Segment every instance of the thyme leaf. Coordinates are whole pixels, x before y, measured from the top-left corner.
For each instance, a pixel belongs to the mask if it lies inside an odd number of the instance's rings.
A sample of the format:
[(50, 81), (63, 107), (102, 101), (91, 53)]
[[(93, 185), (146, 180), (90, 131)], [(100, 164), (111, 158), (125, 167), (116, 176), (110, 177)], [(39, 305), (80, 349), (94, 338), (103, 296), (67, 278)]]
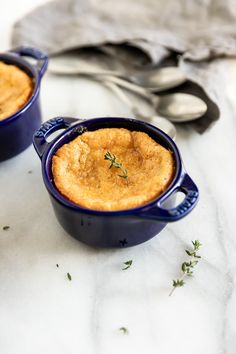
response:
[(173, 287), (176, 287), (174, 288), (179, 287), (180, 287), (184, 286), (185, 282), (183, 280), (177, 279), (178, 280), (173, 280)]
[(127, 260), (129, 261), (124, 262), (124, 265), (127, 267), (122, 268), (122, 270), (126, 270), (130, 268), (133, 262), (132, 260)]
[(128, 334), (129, 332), (127, 328), (125, 327), (120, 327), (119, 330), (125, 334)]
[(2, 229), (5, 231), (10, 229), (10, 226), (6, 225), (5, 227), (4, 225)]
[(71, 275), (69, 274), (71, 273), (67, 273), (67, 277), (70, 282), (72, 279)]

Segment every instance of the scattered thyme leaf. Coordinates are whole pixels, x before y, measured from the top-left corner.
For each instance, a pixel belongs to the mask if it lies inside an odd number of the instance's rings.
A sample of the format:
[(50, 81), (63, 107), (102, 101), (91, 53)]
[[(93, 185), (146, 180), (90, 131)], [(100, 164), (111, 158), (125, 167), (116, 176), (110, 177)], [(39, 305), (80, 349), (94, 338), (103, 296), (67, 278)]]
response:
[(188, 261), (183, 262), (181, 266), (182, 276), (178, 279), (173, 281), (172, 285), (173, 287), (169, 295), (170, 296), (172, 295), (175, 289), (179, 287), (183, 287), (185, 285), (184, 278), (188, 276), (192, 276), (193, 274), (193, 269), (198, 263), (201, 256), (198, 255), (197, 252), (202, 245), (199, 240), (194, 240), (196, 241), (192, 241), (193, 250), (185, 250), (186, 254), (190, 257), (190, 260)]
[(67, 273), (67, 277), (70, 282), (72, 279), (71, 275), (69, 274), (71, 273)]
[(6, 225), (5, 227), (4, 225), (2, 229), (5, 231), (10, 229), (10, 226)]
[(195, 251), (199, 250), (199, 249), (202, 245), (199, 240), (194, 240), (196, 241), (192, 241), (193, 247), (194, 245), (194, 250), (197, 250)]
[(120, 163), (116, 160), (116, 156), (108, 151), (107, 151), (105, 155), (104, 154), (104, 159), (110, 161), (111, 163), (109, 167), (109, 169), (113, 166), (120, 169), (122, 173), (122, 175), (118, 174), (119, 177), (124, 178), (128, 183), (128, 175), (127, 170), (123, 167), (121, 163)]
[(123, 334), (128, 334), (129, 332), (127, 328), (125, 327), (121, 327), (120, 326), (119, 331), (123, 332)]
[(189, 250), (185, 250), (185, 252), (186, 252), (188, 256), (192, 256), (194, 252), (190, 252)]
[(184, 286), (185, 282), (181, 279), (176, 279), (178, 280), (173, 280), (173, 286), (174, 288), (179, 287), (180, 287)]
[(125, 262), (124, 261), (124, 265), (127, 267), (122, 268), (122, 270), (126, 270), (131, 267), (131, 266), (133, 262), (134, 261), (130, 260)]

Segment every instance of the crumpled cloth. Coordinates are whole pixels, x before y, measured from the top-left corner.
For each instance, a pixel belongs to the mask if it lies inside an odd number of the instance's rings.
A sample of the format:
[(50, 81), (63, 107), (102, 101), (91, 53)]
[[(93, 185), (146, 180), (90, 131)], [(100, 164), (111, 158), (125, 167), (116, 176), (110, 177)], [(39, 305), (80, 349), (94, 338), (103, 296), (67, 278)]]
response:
[[(236, 55), (236, 5), (234, 0), (157, 0), (58, 0), (46, 4), (35, 9), (14, 25), (12, 36), (12, 46), (25, 45), (36, 46), (53, 55), (72, 49), (93, 46), (98, 47), (113, 58), (117, 58), (137, 66), (156, 65), (164, 62), (172, 52), (180, 54), (178, 63), (189, 79), (196, 83), (202, 88), (213, 103), (219, 103), (223, 77), (221, 67), (224, 63), (219, 58)], [(210, 108), (206, 115), (192, 124), (201, 132), (205, 131), (213, 121), (218, 119), (219, 114), (212, 114)]]

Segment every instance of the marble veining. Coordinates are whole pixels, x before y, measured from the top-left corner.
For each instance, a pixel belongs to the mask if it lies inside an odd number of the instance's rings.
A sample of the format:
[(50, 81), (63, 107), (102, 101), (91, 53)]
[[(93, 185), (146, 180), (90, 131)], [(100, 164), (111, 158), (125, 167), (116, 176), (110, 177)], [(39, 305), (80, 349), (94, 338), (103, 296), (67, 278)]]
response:
[[(130, 353), (165, 354), (236, 354), (236, 252), (235, 223), (236, 137), (235, 123), (236, 61), (224, 61), (225, 68), (229, 73), (227, 81), (222, 81), (221, 118), (211, 129), (200, 136), (185, 125), (178, 125), (177, 143), (180, 148), (186, 169), (200, 188), (200, 199), (197, 208), (181, 221), (169, 224), (157, 237), (139, 246), (114, 250), (99, 250), (90, 248), (78, 242), (66, 234), (55, 219), (47, 193), (42, 182), (40, 161), (32, 146), (15, 158), (0, 164), (0, 354), (122, 354)], [(95, 82), (80, 78), (55, 77), (47, 74), (42, 83), (41, 98), (44, 121), (59, 116), (86, 118), (102, 116), (132, 116), (131, 112), (110, 92)], [(202, 258), (194, 272), (194, 278), (186, 280), (186, 285), (169, 296), (173, 279), (179, 277), (181, 263), (186, 259), (184, 250), (194, 239), (198, 239), (204, 244), (200, 252)], [(14, 0), (9, 0), (5, 5), (11, 23), (10, 15)], [(7, 41), (8, 32), (1, 30), (0, 37), (4, 46)], [(130, 269), (123, 271), (123, 262), (132, 259), (133, 263)], [(15, 7), (20, 6), (27, 12), (30, 5), (24, 0)], [(133, 98), (142, 108), (147, 107), (143, 101)], [(119, 327), (127, 327), (128, 335), (120, 331)], [(66, 277), (67, 271), (72, 275), (72, 282)], [(121, 244), (127, 242), (121, 234)], [(4, 225), (9, 225), (11, 229), (3, 230)]]

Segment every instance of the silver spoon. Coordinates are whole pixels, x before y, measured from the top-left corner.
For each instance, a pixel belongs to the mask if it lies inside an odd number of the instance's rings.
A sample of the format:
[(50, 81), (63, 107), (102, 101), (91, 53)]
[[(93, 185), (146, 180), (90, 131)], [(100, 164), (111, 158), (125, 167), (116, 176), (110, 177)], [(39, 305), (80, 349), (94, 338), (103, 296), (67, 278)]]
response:
[(207, 106), (205, 102), (201, 99), (193, 95), (184, 93), (177, 93), (159, 96), (152, 94), (149, 90), (128, 82), (119, 78), (111, 76), (102, 77), (93, 77), (97, 80), (103, 82), (111, 82), (119, 86), (127, 89), (132, 92), (136, 93), (148, 100), (153, 106), (157, 112), (167, 118), (173, 122), (185, 122), (189, 121), (194, 120), (201, 117), (207, 110)]
[(102, 82), (109, 80), (109, 81), (114, 83), (129, 90), (142, 96), (150, 102), (155, 107), (158, 112), (173, 122), (185, 122), (199, 118), (207, 111), (207, 106), (204, 101), (197, 97), (189, 94), (179, 93), (171, 94), (159, 97), (155, 95), (148, 89), (122, 79), (113, 75), (114, 73), (119, 74), (119, 71), (105, 70), (96, 68), (92, 69), (91, 65), (84, 62), (82, 69), (72, 65), (62, 64), (54, 65), (51, 58), (51, 68), (49, 64), (50, 71), (58, 74), (81, 75), (85, 75)]
[(143, 87), (147, 88), (151, 91), (158, 92), (179, 86), (187, 80), (186, 76), (184, 75), (178, 67), (167, 67), (151, 69), (140, 71), (136, 71), (132, 73), (126, 71), (125, 69), (119, 68), (119, 70), (107, 70), (96, 65), (92, 63), (85, 62), (85, 60), (80, 60), (74, 56), (75, 57), (63, 58), (51, 58), (50, 61), (48, 70), (53, 73), (57, 74), (80, 75), (110, 75), (122, 78), (126, 80), (134, 83)]
[(137, 107), (133, 105), (133, 104), (126, 94), (115, 84), (105, 80), (104, 84), (112, 90), (123, 102), (129, 106), (132, 111), (134, 115), (142, 120), (147, 122), (153, 125), (162, 130), (167, 134), (174, 140), (176, 139), (176, 130), (173, 124), (166, 119), (166, 118), (158, 116), (147, 116), (140, 112)]

